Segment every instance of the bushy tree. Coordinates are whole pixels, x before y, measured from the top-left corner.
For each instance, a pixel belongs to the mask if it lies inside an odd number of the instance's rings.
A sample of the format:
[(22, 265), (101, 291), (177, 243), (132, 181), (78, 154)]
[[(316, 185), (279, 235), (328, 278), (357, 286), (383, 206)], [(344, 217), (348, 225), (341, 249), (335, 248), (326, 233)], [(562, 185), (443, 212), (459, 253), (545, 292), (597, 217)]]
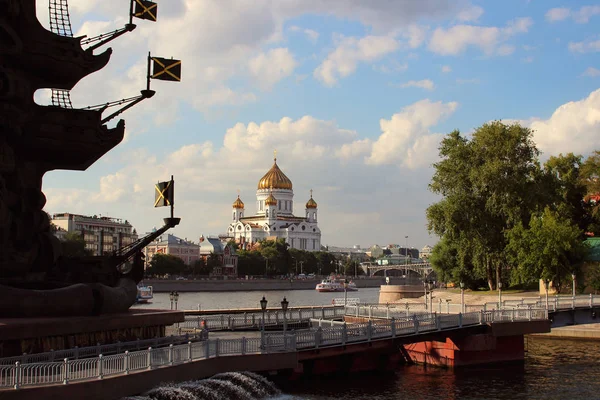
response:
[(184, 261), (180, 258), (169, 254), (156, 253), (153, 257), (149, 264), (149, 266), (147, 269), (147, 274), (150, 275), (160, 276), (165, 275), (180, 275), (185, 274), (188, 268)]

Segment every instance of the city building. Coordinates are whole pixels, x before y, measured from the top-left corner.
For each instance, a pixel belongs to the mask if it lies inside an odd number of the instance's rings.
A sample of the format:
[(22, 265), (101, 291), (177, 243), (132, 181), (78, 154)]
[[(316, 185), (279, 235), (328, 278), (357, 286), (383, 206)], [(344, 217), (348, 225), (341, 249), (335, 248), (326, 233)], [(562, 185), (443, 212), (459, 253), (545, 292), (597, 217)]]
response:
[(190, 265), (200, 259), (200, 246), (197, 244), (187, 240), (187, 238), (183, 239), (171, 234), (164, 234), (155, 239), (154, 241), (144, 248), (145, 261), (147, 266), (155, 254), (169, 254), (181, 258), (185, 264)]
[(420, 257), (425, 260), (427, 260), (431, 255), (433, 249), (431, 246), (427, 245), (426, 245), (421, 249), (420, 253)]
[(297, 216), (293, 215), (294, 207), (294, 195), (292, 181), (280, 170), (275, 157), (273, 167), (259, 180), (256, 195), (256, 213), (252, 216), (246, 216), (245, 205), (239, 195), (232, 205), (232, 221), (228, 226), (227, 236), (234, 239), (244, 249), (247, 244), (251, 244), (263, 239), (273, 240), (283, 238), (291, 248), (309, 251), (319, 251), (321, 247), (321, 232), (318, 226), (318, 209), (316, 201), (312, 198), (312, 190), (309, 198), (305, 205), (304, 216)]
[(200, 255), (207, 264), (212, 253), (217, 257), (217, 265), (214, 265), (210, 276), (237, 277), (238, 257), (233, 246), (226, 241), (218, 238), (200, 236)]
[(59, 213), (52, 216), (51, 223), (55, 225), (56, 229), (54, 233), (58, 238), (64, 240), (66, 233), (77, 232), (84, 238), (86, 244), (86, 248), (92, 251), (93, 255), (97, 256), (110, 254), (123, 247), (127, 246), (138, 239), (136, 231), (128, 221), (116, 218), (97, 216), (89, 216), (67, 213)]

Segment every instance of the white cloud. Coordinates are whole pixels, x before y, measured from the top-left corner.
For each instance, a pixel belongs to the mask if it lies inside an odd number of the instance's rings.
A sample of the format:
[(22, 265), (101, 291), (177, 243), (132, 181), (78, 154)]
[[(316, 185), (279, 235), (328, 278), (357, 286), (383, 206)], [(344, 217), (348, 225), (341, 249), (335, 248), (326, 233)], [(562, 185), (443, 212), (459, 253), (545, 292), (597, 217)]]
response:
[(553, 22), (562, 21), (568, 18), (572, 18), (576, 23), (580, 24), (584, 24), (589, 22), (590, 18), (600, 14), (600, 6), (596, 5), (592, 6), (583, 6), (578, 11), (574, 11), (569, 8), (554, 8), (549, 10), (546, 14), (546, 21)]
[(314, 77), (328, 86), (332, 86), (336, 84), (340, 78), (346, 77), (355, 72), (358, 62), (371, 62), (379, 60), (386, 55), (395, 51), (399, 48), (399, 43), (395, 38), (387, 36), (367, 36), (360, 39), (354, 37), (342, 38), (339, 42), (337, 48), (329, 54), (325, 60), (315, 69), (313, 73)]
[(592, 77), (596, 77), (600, 76), (600, 69), (597, 69), (592, 67), (588, 67), (584, 72), (582, 75), (585, 76)]
[(437, 145), (442, 135), (431, 133), (429, 129), (434, 126), (441, 120), (452, 114), (458, 108), (458, 103), (454, 102), (445, 103), (439, 102), (432, 102), (426, 99), (405, 107), (400, 113), (394, 114), (390, 120), (380, 119), (380, 125), (382, 133), (373, 144), (372, 153), (366, 158), (366, 163), (370, 165), (399, 164), (406, 167), (413, 168), (428, 166), (436, 156)]
[(441, 71), (444, 73), (448, 73), (452, 71), (452, 68), (450, 66), (446, 65), (444, 65), (443, 67), (442, 65)]
[(571, 10), (568, 8), (553, 8), (549, 10), (546, 12), (545, 17), (547, 21), (552, 22), (561, 21), (567, 19), (571, 14)]
[(478, 6), (472, 6), (472, 7), (465, 9), (458, 13), (457, 18), (459, 20), (465, 22), (474, 22), (478, 20), (484, 12), (483, 8)]
[(578, 101), (572, 101), (564, 104), (557, 108), (549, 119), (543, 120), (533, 118), (527, 121), (518, 121), (534, 129), (534, 140), (539, 149), (543, 152), (545, 157), (562, 153), (572, 152), (576, 154), (587, 154), (597, 148), (593, 143), (597, 143), (600, 136), (600, 89), (597, 89), (586, 98)]
[(296, 67), (297, 63), (294, 57), (287, 48), (276, 48), (260, 54), (249, 61), (249, 69), (252, 76), (257, 80), (259, 85), (265, 89), (269, 89), (279, 81), (291, 75)]
[(373, 65), (373, 69), (376, 71), (387, 74), (397, 73), (406, 71), (408, 68), (408, 63), (398, 63), (400, 62), (394, 60), (391, 63), (379, 65)]
[(309, 40), (313, 43), (316, 43), (319, 37), (320, 36), (318, 32), (314, 30), (305, 28), (301, 28), (297, 26), (292, 26), (288, 29), (293, 32), (300, 32), (304, 33)]
[(511, 21), (503, 28), (493, 27), (485, 27), (469, 25), (457, 25), (447, 29), (441, 28), (437, 28), (433, 33), (428, 46), (429, 50), (437, 54), (446, 55), (457, 55), (462, 53), (471, 46), (478, 48), (488, 56), (495, 55), (506, 55), (510, 54), (514, 51), (514, 47), (503, 43), (518, 34), (527, 32), (533, 23), (532, 18), (518, 18)]
[(588, 40), (580, 42), (571, 42), (567, 45), (570, 51), (576, 53), (581, 53), (600, 52), (600, 39), (598, 40)]
[(423, 79), (425, 80), (421, 80), (417, 81), (413, 80), (407, 82), (400, 85), (401, 88), (406, 88), (413, 87), (420, 88), (431, 91), (435, 88), (435, 84), (429, 79)]

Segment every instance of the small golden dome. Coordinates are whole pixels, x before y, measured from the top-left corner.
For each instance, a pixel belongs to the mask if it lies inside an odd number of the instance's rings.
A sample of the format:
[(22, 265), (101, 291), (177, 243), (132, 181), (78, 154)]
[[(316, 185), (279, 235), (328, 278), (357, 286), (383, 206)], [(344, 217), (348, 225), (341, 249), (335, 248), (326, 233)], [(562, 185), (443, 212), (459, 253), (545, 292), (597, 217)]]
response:
[(311, 188), (310, 193), (310, 198), (308, 202), (306, 204), (306, 208), (317, 208), (317, 204), (314, 200), (312, 196), (313, 195), (313, 191)]
[(268, 205), (272, 205), (276, 206), (277, 205), (277, 201), (275, 197), (271, 193), (267, 198), (265, 201), (265, 204)]
[(258, 184), (258, 189), (267, 189), (271, 188), (278, 189), (285, 189), (292, 190), (292, 183), (290, 179), (281, 171), (276, 162), (276, 157), (274, 163), (270, 170), (261, 178)]
[(239, 194), (238, 197), (233, 204), (233, 208), (240, 209), (244, 209), (244, 204), (241, 200)]

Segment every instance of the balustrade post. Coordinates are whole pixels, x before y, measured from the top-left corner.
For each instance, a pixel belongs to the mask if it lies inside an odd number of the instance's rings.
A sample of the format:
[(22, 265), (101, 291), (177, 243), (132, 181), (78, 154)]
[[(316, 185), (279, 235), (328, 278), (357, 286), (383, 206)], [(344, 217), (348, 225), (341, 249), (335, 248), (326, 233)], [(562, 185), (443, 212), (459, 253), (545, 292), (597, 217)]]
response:
[(79, 346), (75, 346), (74, 349), (74, 359), (78, 359), (79, 357)]
[(246, 349), (247, 341), (246, 337), (242, 337), (241, 348), (241, 354), (244, 355), (246, 354)]
[(244, 312), (244, 325), (247, 325), (247, 314), (248, 313)]
[(347, 341), (347, 327), (345, 322), (342, 327), (342, 345), (345, 345)]
[(372, 316), (372, 307), (373, 306), (369, 305), (368, 316), (370, 319)]
[(462, 323), (463, 315), (464, 314), (460, 313), (458, 314), (459, 326), (460, 327), (462, 327)]
[(63, 384), (68, 384), (69, 376), (69, 362), (68, 358), (64, 358), (63, 363)]
[(138, 350), (139, 352), (140, 348), (140, 341), (139, 337), (137, 338), (136, 339), (136, 350)]
[(396, 336), (396, 321), (394, 317), (392, 317), (390, 321), (391, 334), (392, 338), (395, 338)]
[(573, 295), (572, 300), (572, 309), (575, 310), (575, 295)]
[(441, 329), (441, 317), (438, 315), (436, 315), (436, 327), (439, 332)]
[(480, 325), (484, 323), (484, 310), (480, 310), (480, 316), (479, 321)]
[(232, 329), (231, 316), (228, 316), (227, 321), (227, 327), (228, 329)]
[(325, 311), (324, 307), (321, 307), (321, 318), (324, 319), (325, 319)]
[(124, 356), (124, 372), (126, 375), (129, 374), (129, 352), (127, 351), (125, 351)]
[(559, 302), (558, 296), (555, 296), (554, 302), (555, 304), (554, 310), (558, 310)]
[(589, 307), (592, 308), (593, 306), (593, 295), (594, 294), (590, 293), (589, 298)]
[(320, 327), (319, 326), (315, 332), (315, 348), (319, 348), (322, 338), (322, 328)]
[(415, 313), (413, 316), (413, 322), (415, 330), (415, 334), (418, 334), (419, 332), (419, 320), (418, 322), (417, 317)]
[(200, 328), (201, 326), (201, 320), (199, 315), (197, 318), (197, 328)]
[[(148, 347), (147, 362), (147, 367), (149, 370), (152, 369), (152, 347)], [(102, 363), (101, 364), (102, 366)]]
[(370, 343), (372, 336), (372, 322), (370, 319), (367, 324), (367, 339)]
[(192, 361), (192, 355), (193, 357), (192, 350), (192, 342), (190, 341), (188, 341), (188, 361)]
[(386, 318), (389, 319), (390, 317), (389, 303), (388, 305), (387, 303), (386, 310)]
[(208, 359), (210, 358), (210, 341), (208, 338), (205, 342), (205, 358)]
[(173, 346), (171, 343), (169, 346), (168, 357), (168, 361), (169, 365), (173, 365)]
[(216, 340), (216, 344), (215, 357), (219, 357), (220, 347), (220, 340), (218, 337)]
[(252, 326), (256, 326), (256, 323), (255, 316), (256, 318), (255, 314), (252, 314)]
[(513, 307), (511, 315), (511, 322), (514, 322), (515, 318), (515, 310)]
[(14, 389), (18, 389), (20, 388), (21, 378), (21, 364), (18, 360), (15, 364), (14, 377)]
[(360, 315), (360, 304), (357, 303), (356, 308), (356, 317), (358, 318)]
[(103, 379), (103, 356), (101, 353), (98, 357), (97, 364), (97, 374), (99, 379)]

